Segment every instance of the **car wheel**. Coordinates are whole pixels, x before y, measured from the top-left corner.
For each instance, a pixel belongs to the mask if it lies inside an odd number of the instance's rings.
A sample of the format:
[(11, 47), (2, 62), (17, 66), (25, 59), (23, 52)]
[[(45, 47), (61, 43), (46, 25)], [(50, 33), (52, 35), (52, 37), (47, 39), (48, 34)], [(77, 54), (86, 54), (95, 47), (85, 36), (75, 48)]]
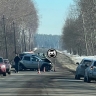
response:
[(87, 82), (87, 79), (84, 75), (84, 82)]
[(87, 83), (90, 83), (91, 82), (91, 78), (87, 77)]
[(8, 73), (10, 76), (11, 72), (11, 71), (9, 71)]
[(3, 76), (6, 76), (6, 72), (5, 73), (4, 71)]
[(44, 66), (45, 67), (45, 71), (49, 71), (49, 66), (45, 66), (44, 65), (43, 69), (44, 71)]
[(77, 79), (77, 75), (75, 75), (75, 79)]
[(80, 75), (77, 75), (77, 79), (80, 80)]

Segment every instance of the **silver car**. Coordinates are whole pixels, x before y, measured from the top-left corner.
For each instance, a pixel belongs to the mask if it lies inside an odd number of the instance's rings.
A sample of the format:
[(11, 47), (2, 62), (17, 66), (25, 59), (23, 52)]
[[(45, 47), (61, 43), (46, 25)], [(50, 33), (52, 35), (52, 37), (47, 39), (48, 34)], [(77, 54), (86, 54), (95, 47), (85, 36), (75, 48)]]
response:
[(79, 78), (84, 77), (85, 73), (85, 69), (91, 65), (93, 61), (94, 60), (90, 59), (86, 58), (87, 59), (81, 59), (83, 60), (79, 63), (81, 64), (77, 63), (78, 65), (76, 69), (75, 78), (76, 79), (81, 79)]
[(52, 63), (46, 62), (43, 61), (43, 60), (36, 56), (30, 55), (32, 54), (26, 54), (28, 55), (24, 55), (22, 59), (19, 63), (19, 70), (28, 69), (35, 70), (33, 69), (38, 70), (39, 67), (41, 71), (42, 70), (43, 70), (45, 66), (45, 70), (48, 71), (52, 69)]
[(3, 59), (6, 66), (6, 72), (9, 74), (11, 74), (11, 65), (8, 59)]
[(93, 60), (93, 61), (90, 66), (89, 66), (85, 69), (84, 82), (86, 82), (90, 83), (92, 81), (90, 80), (95, 80), (96, 82), (96, 60)]

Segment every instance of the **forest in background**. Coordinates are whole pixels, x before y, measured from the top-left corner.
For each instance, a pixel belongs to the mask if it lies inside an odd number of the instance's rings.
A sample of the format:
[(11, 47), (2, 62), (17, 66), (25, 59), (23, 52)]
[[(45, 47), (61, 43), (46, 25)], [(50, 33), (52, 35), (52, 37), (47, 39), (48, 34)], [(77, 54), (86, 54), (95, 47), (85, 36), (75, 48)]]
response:
[(70, 5), (70, 7), (69, 12), (64, 25), (63, 27), (62, 38), (62, 45), (64, 45), (63, 49), (65, 49), (71, 53), (75, 54), (84, 55), (96, 55), (96, 0), (74, 0), (74, 5)]
[(5, 58), (12, 59), (15, 55), (15, 53), (20, 53), (24, 51), (30, 50), (31, 49), (32, 51), (33, 47), (33, 39), (34, 35), (36, 32), (39, 24), (38, 11), (36, 8), (36, 7), (33, 1), (31, 0), (0, 0), (0, 56), (3, 56)]

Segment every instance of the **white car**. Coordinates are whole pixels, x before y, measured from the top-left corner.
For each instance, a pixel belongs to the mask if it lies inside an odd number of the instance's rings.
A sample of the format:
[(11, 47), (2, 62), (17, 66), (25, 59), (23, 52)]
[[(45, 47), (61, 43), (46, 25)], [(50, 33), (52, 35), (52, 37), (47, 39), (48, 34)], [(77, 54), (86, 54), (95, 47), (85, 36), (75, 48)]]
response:
[(85, 73), (85, 69), (92, 64), (93, 60), (94, 59), (85, 58), (83, 59), (82, 60), (79, 65), (79, 63), (77, 63), (78, 65), (76, 69), (75, 78), (76, 79), (81, 79), (79, 78), (84, 77)]
[(96, 82), (96, 60), (93, 60), (92, 64), (88, 67), (85, 69), (84, 82), (86, 82), (90, 83), (92, 81), (90, 80), (95, 80)]

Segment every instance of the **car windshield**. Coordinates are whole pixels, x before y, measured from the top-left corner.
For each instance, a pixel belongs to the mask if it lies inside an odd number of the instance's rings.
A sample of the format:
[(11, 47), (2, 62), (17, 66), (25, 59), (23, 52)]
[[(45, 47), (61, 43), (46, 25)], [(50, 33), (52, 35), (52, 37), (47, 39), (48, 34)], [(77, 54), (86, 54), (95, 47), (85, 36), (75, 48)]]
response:
[(90, 66), (92, 64), (92, 60), (84, 60), (83, 63), (85, 65)]

